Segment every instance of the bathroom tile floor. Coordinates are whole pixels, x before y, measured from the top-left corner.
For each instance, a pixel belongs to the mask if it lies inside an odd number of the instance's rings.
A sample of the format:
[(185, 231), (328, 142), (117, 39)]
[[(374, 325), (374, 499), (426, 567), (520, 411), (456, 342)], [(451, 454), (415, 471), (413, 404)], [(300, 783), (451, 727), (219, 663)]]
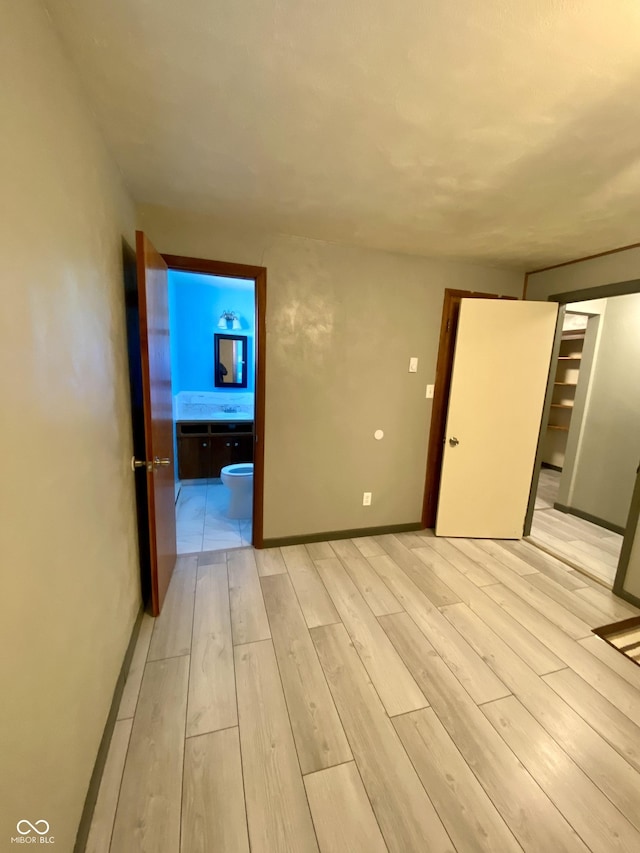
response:
[(250, 518), (237, 520), (227, 518), (228, 491), (221, 483), (196, 484), (182, 485), (176, 506), (177, 542), (177, 553), (182, 554), (205, 551), (226, 550), (250, 545), (252, 533)]

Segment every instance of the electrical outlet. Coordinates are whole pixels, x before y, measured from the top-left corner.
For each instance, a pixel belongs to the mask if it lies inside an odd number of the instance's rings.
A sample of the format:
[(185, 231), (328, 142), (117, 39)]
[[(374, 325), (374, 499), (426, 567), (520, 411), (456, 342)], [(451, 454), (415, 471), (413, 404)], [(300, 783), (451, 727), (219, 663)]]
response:
[(426, 398), (429, 399), (434, 397), (434, 385), (432, 384), (426, 386)]
[(364, 492), (363, 495), (363, 506), (369, 506), (371, 505), (372, 497), (372, 493), (370, 492)]

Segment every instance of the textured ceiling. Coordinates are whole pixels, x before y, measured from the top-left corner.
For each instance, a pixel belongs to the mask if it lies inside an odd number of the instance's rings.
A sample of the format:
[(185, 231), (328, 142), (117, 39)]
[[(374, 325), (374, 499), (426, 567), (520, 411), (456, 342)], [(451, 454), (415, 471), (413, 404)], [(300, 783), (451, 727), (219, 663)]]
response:
[(640, 240), (640, 2), (634, 0), (258, 0), (45, 0), (78, 71), (110, 147), (136, 200), (215, 214), (282, 232), (410, 253), (459, 257), (532, 268)]

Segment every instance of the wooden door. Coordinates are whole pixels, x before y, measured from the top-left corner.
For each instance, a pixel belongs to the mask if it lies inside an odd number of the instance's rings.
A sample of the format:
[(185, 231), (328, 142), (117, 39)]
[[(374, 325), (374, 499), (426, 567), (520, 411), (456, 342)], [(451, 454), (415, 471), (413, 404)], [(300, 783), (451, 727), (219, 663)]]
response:
[[(145, 437), (147, 490), (150, 551), (152, 615), (159, 615), (169, 585), (176, 560), (175, 482), (173, 452), (173, 417), (169, 333), (167, 264), (142, 232), (136, 232), (136, 253), (137, 265), (144, 427)], [(144, 476), (141, 470), (135, 476)]]
[(462, 299), (449, 401), (436, 529), (436, 534), (442, 536), (488, 538), (518, 538), (522, 536), (552, 354), (558, 307), (556, 303)]
[(422, 518), (423, 527), (432, 529), (435, 525), (443, 456), (443, 446), (455, 344), (457, 334), (460, 304), (463, 298), (502, 299), (514, 300), (515, 297), (496, 294), (451, 289), (447, 288), (445, 292), (436, 370), (435, 385), (429, 434), (427, 463)]

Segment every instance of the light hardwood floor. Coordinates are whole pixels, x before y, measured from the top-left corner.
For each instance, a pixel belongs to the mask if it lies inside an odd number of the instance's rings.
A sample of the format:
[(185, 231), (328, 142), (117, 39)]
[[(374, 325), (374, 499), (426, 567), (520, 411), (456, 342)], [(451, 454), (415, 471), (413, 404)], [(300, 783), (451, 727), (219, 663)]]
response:
[(481, 851), (485, 852), (640, 851), (640, 668), (590, 632), (593, 628), (638, 612), (529, 543), (436, 539), (426, 532), (322, 543), (256, 552), (249, 548), (181, 557), (160, 618), (145, 617), (122, 702), (87, 847), (90, 853), (302, 853)]
[(568, 513), (553, 509), (557, 498), (561, 473), (548, 468), (541, 468), (530, 539), (542, 548), (575, 566), (582, 572), (610, 589), (613, 585), (623, 540), (622, 536), (605, 528)]

